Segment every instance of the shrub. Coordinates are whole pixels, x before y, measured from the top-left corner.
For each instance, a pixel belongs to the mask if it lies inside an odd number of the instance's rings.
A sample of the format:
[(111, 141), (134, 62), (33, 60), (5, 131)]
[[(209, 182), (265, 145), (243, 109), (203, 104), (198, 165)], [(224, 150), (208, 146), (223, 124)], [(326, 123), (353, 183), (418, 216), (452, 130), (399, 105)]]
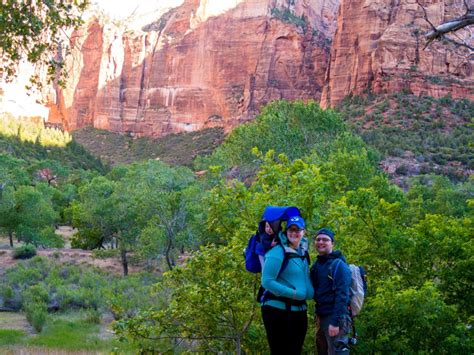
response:
[(49, 293), (47, 289), (42, 283), (35, 285), (28, 288), (23, 292), (23, 303), (43, 303), (47, 304), (50, 300)]
[(42, 331), (47, 317), (47, 307), (46, 303), (42, 302), (28, 302), (23, 304), (23, 307), (25, 311), (27, 320), (39, 334)]
[(101, 313), (99, 310), (93, 309), (88, 309), (86, 312), (85, 319), (87, 323), (94, 324), (100, 324), (101, 322)]
[[(420, 288), (396, 289), (392, 279), (385, 282), (384, 287), (378, 287), (376, 296), (369, 300), (364, 311), (361, 315), (361, 320), (359, 329), (361, 333), (361, 340), (357, 348), (357, 353), (396, 353), (403, 354), (428, 353), (435, 349), (439, 353), (471, 353), (473, 347), (472, 340), (467, 339), (465, 326), (459, 321), (455, 305), (447, 305), (444, 301), (436, 287), (431, 282), (427, 282)], [(453, 351), (453, 344), (456, 344), (457, 351)]]
[(14, 297), (14, 293), (12, 288), (10, 287), (4, 287), (0, 288), (0, 296), (4, 301), (4, 303), (8, 302), (6, 301)]
[(34, 246), (30, 244), (26, 244), (26, 245), (21, 246), (14, 249), (13, 256), (14, 259), (29, 259), (36, 255), (37, 252), (35, 247)]
[(402, 175), (407, 175), (408, 173), (408, 167), (405, 165), (403, 164), (397, 167), (395, 172), (397, 173), (395, 174)]

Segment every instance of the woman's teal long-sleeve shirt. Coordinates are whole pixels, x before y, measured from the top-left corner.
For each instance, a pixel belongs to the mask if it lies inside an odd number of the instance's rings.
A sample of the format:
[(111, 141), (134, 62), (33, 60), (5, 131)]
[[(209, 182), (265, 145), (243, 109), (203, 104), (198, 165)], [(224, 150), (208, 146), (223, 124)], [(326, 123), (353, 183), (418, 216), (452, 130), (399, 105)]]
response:
[[(262, 273), (262, 286), (277, 296), (282, 296), (290, 299), (299, 300), (309, 300), (313, 298), (314, 290), (309, 277), (309, 266), (305, 258), (290, 258), (287, 267), (280, 273), (284, 257), (284, 250), (279, 244), (267, 252), (265, 256), (265, 261)], [(285, 310), (285, 303), (277, 300), (266, 300), (262, 305), (266, 305)], [(291, 311), (297, 311), (306, 310), (306, 305), (296, 306), (291, 307)], [(286, 247), (287, 252), (294, 252), (304, 256), (304, 251), (301, 247), (298, 251)]]

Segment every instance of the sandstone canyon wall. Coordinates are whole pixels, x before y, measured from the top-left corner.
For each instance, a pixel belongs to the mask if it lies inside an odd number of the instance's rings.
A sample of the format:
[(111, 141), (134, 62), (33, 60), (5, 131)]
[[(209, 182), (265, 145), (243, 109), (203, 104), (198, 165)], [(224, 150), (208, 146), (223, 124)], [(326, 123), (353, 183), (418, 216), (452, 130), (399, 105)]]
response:
[(322, 89), (329, 56), (329, 38), (334, 34), (338, 0), (245, 0), (222, 1), (218, 0), (186, 0), (182, 5), (167, 12), (159, 19), (138, 32), (128, 33), (96, 18), (72, 35), (73, 55), (68, 63), (70, 82), (65, 90), (57, 88), (50, 98), (50, 122), (62, 123), (65, 128), (72, 130), (88, 125), (138, 135), (160, 136), (166, 133), (195, 130), (207, 127), (220, 126), (228, 129), (253, 117), (261, 105), (276, 99), (319, 99)]
[[(334, 106), (349, 94), (360, 94), (370, 90), (377, 93), (405, 90), (421, 95), (442, 96), (450, 92), (453, 97), (474, 98), (473, 62), (451, 47), (437, 43), (423, 51), (423, 32), (429, 28), (415, 0), (184, 0), (181, 5), (170, 10), (154, 22), (137, 31), (129, 31), (99, 18), (94, 19), (71, 36), (73, 54), (68, 61), (69, 83), (66, 89), (56, 88), (49, 97), (50, 122), (61, 124), (68, 130), (89, 126), (136, 135), (160, 136), (165, 134), (217, 126), (229, 129), (254, 117), (261, 106), (275, 99), (320, 99), (323, 106)], [(462, 0), (424, 0), (431, 20), (439, 23), (462, 11)]]
[[(337, 28), (333, 42), (326, 80), (327, 84), (324, 89), (321, 101), (322, 106), (334, 106), (349, 94), (361, 94), (369, 90), (375, 93), (397, 92), (403, 90), (419, 95), (427, 95), (435, 97), (445, 96), (449, 93), (455, 98), (465, 98), (474, 99), (474, 81), (472, 55), (470, 60), (467, 52), (446, 43), (433, 43), (425, 49), (423, 34), (429, 30), (430, 26), (424, 18), (423, 10), (415, 0), (343, 0), (338, 13)], [(428, 17), (432, 23), (439, 24), (464, 13), (465, 9), (462, 0), (420, 0), (426, 9)], [(469, 32), (459, 31), (458, 36), (472, 36)]]

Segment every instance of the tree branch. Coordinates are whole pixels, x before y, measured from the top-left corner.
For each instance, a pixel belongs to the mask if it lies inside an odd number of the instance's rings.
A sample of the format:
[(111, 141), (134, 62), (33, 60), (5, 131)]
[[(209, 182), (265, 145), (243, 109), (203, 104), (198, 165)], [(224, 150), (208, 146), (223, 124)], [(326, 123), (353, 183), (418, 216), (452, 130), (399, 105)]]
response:
[(431, 30), (425, 34), (426, 42), (424, 49), (425, 49), (435, 40), (445, 40), (457, 46), (461, 46), (466, 48), (470, 50), (470, 51), (474, 51), (474, 47), (473, 47), (465, 42), (464, 41), (460, 42), (450, 38), (446, 37), (447, 34), (456, 32), (461, 29), (465, 28), (474, 24), (474, 8), (471, 9), (468, 5), (466, 0), (462, 0), (466, 8), (466, 11), (464, 15), (455, 19), (441, 24), (436, 26), (429, 20), (426, 9), (420, 2), (420, 0), (416, 0), (418, 6), (420, 6), (423, 11), (425, 21), (431, 26)]
[(451, 43), (457, 46), (461, 46), (466, 48), (470, 50), (470, 51), (474, 51), (474, 47), (467, 44), (468, 43), (462, 42), (457, 41), (445, 36), (443, 36), (443, 40), (447, 40), (446, 41)]
[(464, 16), (455, 20), (444, 23), (436, 27), (431, 31), (424, 35), (428, 41), (439, 40), (447, 33), (454, 32), (463, 28), (474, 24), (474, 11), (472, 11)]

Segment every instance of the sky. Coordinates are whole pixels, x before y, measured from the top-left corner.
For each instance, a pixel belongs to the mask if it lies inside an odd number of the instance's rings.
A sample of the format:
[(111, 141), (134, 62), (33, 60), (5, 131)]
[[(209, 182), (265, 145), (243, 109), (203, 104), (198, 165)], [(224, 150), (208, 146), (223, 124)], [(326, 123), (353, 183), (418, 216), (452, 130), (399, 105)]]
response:
[(128, 17), (135, 11), (139, 15), (149, 14), (155, 12), (159, 12), (160, 9), (166, 9), (177, 6), (183, 3), (183, 0), (137, 0), (133, 1), (127, 0), (94, 0), (91, 2), (96, 4), (104, 10), (111, 17), (119, 19)]

